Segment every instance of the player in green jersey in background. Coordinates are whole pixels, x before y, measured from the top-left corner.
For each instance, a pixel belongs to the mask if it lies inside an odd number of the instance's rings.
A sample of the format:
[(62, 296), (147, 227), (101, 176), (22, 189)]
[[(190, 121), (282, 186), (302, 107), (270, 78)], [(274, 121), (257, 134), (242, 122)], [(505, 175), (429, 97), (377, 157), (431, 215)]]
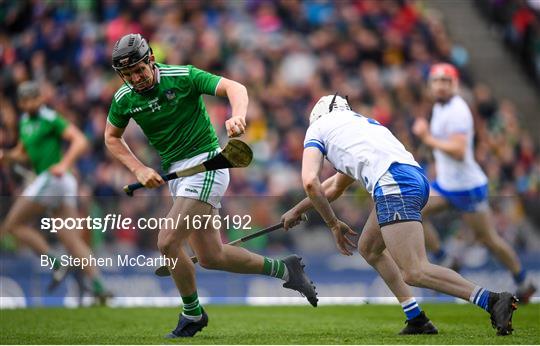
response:
[[(59, 258), (51, 253), (51, 248), (42, 234), (28, 224), (48, 211), (54, 218), (77, 218), (77, 182), (70, 170), (80, 155), (84, 153), (88, 146), (87, 140), (77, 127), (66, 120), (55, 111), (45, 105), (37, 83), (29, 81), (21, 84), (18, 89), (18, 98), (19, 106), (24, 113), (19, 122), (19, 140), (15, 148), (8, 151), (0, 151), (0, 163), (18, 163), (29, 162), (37, 176), (25, 189), (22, 194), (15, 202), (2, 224), (0, 232), (11, 232), (20, 243), (24, 243), (40, 256), (47, 256), (50, 264), (53, 268), (53, 280), (49, 286), (49, 290), (53, 289), (65, 278), (69, 268), (61, 265)], [(91, 253), (80, 232), (71, 230), (58, 230), (57, 235), (68, 252), (76, 258), (88, 258)], [(105, 289), (97, 267), (86, 266), (84, 272), (91, 283), (91, 290), (101, 304), (111, 295)], [(66, 153), (62, 155), (62, 141), (70, 142)]]
[[(203, 94), (227, 97), (232, 107), (232, 117), (225, 123), (228, 137), (236, 137), (245, 133), (248, 98), (246, 88), (237, 82), (202, 71), (192, 66), (173, 66), (156, 63), (150, 47), (141, 34), (128, 34), (115, 43), (112, 54), (113, 66), (125, 83), (115, 94), (110, 108), (105, 134), (106, 146), (137, 178), (146, 188), (155, 188), (165, 183), (158, 173), (138, 160), (122, 138), (124, 130), (131, 118), (139, 125), (151, 144), (158, 152), (162, 160), (163, 171), (172, 171), (193, 166), (209, 159), (220, 152), (218, 139), (202, 99)], [(169, 270), (184, 302), (177, 327), (166, 337), (191, 337), (208, 324), (208, 317), (198, 300), (194, 265), (182, 247), (188, 242), (194, 251), (201, 267), (238, 273), (267, 275), (279, 278), (285, 281), (283, 286), (301, 292), (315, 307), (317, 302), (315, 288), (304, 272), (300, 257), (295, 255), (289, 256), (282, 260), (263, 257), (242, 248), (222, 244), (218, 229), (213, 228), (192, 230), (183, 224), (177, 229), (161, 229), (158, 238), (158, 248), (166, 257), (178, 259), (178, 264)], [(178, 214), (183, 216), (216, 215), (229, 182), (229, 173), (227, 169), (202, 173), (168, 182), (174, 203), (167, 216), (176, 219)]]

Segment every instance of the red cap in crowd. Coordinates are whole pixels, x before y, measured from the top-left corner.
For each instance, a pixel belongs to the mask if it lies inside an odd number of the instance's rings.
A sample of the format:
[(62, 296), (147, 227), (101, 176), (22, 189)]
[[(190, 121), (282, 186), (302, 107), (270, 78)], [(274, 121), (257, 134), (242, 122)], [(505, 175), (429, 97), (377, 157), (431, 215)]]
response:
[(447, 63), (439, 63), (432, 65), (432, 66), (430, 70), (429, 77), (431, 79), (439, 77), (449, 77), (454, 80), (458, 80), (458, 72), (456, 68), (452, 65)]

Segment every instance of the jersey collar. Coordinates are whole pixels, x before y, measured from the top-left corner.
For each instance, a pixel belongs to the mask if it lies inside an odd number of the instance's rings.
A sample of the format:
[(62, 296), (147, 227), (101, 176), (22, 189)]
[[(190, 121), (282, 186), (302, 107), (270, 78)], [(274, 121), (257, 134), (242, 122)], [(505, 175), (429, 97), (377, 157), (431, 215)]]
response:
[(38, 109), (33, 117), (27, 112), (24, 112), (21, 117), (21, 120), (26, 120), (24, 121), (31, 119), (35, 119), (39, 118), (42, 113), (43, 110), (46, 109), (46, 106), (42, 104)]
[(160, 72), (159, 68), (155, 65), (154, 66), (155, 76), (156, 80), (155, 83), (156, 85), (160, 83)]

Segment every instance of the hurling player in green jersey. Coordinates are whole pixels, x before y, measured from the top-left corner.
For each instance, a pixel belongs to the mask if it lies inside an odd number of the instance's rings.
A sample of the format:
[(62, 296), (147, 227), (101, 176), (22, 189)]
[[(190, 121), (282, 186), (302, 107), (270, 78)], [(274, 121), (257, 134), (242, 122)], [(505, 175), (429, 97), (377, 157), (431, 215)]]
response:
[[(39, 216), (49, 211), (52, 217), (65, 219), (78, 217), (76, 206), (77, 182), (70, 169), (79, 157), (88, 147), (87, 140), (77, 127), (67, 121), (55, 111), (45, 105), (37, 83), (29, 81), (21, 84), (18, 89), (18, 101), (20, 109), (24, 112), (19, 121), (19, 140), (15, 148), (8, 151), (0, 151), (0, 162), (5, 163), (18, 163), (29, 162), (37, 176), (25, 189), (22, 194), (14, 203), (0, 229), (1, 233), (10, 232), (21, 243), (25, 244), (43, 258), (47, 257), (48, 266), (53, 270), (53, 280), (48, 290), (54, 289), (65, 278), (69, 268), (61, 265), (59, 258), (53, 255), (50, 247), (42, 233), (31, 227), (31, 223)], [(58, 230), (56, 234), (68, 252), (75, 258), (88, 258), (92, 253), (78, 230)], [(93, 294), (103, 303), (110, 294), (105, 290), (97, 267), (87, 266), (83, 271), (91, 282)], [(67, 151), (62, 155), (62, 144), (66, 140), (69, 144)]]
[[(212, 126), (202, 98), (203, 93), (228, 98), (232, 111), (231, 118), (225, 122), (228, 137), (237, 137), (245, 133), (248, 98), (246, 88), (237, 82), (200, 70), (193, 66), (174, 66), (155, 63), (151, 48), (141, 34), (128, 34), (115, 43), (112, 54), (113, 67), (125, 83), (115, 94), (110, 109), (104, 138), (108, 148), (137, 178), (146, 188), (155, 188), (165, 183), (154, 168), (145, 166), (132, 152), (122, 137), (125, 128), (131, 118), (137, 123), (161, 157), (163, 170), (172, 171), (197, 165), (216, 155), (220, 150), (217, 136)], [(158, 238), (158, 248), (166, 257), (178, 259), (177, 266), (169, 268), (183, 301), (183, 309), (177, 326), (167, 337), (191, 337), (208, 324), (208, 317), (198, 300), (194, 266), (189, 257), (183, 249), (183, 245), (189, 243), (197, 256), (201, 267), (238, 273), (268, 275), (284, 280), (284, 287), (299, 291), (315, 306), (317, 301), (315, 289), (303, 270), (301, 259), (295, 255), (289, 256), (282, 260), (268, 258), (252, 253), (245, 249), (222, 244), (219, 231), (211, 225), (206, 229), (194, 229), (182, 223), (178, 229), (161, 229)], [(229, 173), (227, 169), (198, 174), (170, 181), (169, 186), (174, 203), (167, 217), (217, 215), (221, 200), (229, 183)]]

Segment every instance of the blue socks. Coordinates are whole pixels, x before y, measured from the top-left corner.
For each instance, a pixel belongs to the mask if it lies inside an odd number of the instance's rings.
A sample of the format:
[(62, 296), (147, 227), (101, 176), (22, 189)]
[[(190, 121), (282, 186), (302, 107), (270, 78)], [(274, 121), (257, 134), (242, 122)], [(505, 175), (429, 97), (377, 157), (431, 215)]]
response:
[(418, 304), (415, 299), (416, 298), (411, 298), (401, 303), (404, 313), (406, 314), (407, 320), (411, 320), (421, 314), (421, 310)]
[(479, 286), (476, 286), (471, 295), (469, 301), (487, 311), (488, 311), (488, 306), (490, 291), (487, 290)]

